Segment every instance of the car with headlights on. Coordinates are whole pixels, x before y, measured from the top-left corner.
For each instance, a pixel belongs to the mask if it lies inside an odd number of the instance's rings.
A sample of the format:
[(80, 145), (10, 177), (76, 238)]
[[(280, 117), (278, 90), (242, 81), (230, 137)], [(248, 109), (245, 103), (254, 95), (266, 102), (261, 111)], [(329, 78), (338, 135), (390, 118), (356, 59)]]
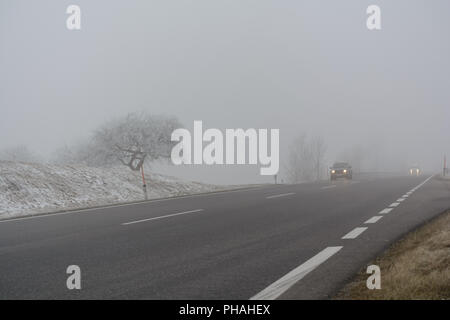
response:
[(337, 178), (341, 178), (352, 179), (352, 167), (346, 162), (335, 162), (331, 168), (330, 169), (330, 179), (332, 180), (336, 180)]
[(417, 166), (413, 166), (409, 168), (409, 175), (412, 176), (419, 176), (421, 173), (421, 169)]

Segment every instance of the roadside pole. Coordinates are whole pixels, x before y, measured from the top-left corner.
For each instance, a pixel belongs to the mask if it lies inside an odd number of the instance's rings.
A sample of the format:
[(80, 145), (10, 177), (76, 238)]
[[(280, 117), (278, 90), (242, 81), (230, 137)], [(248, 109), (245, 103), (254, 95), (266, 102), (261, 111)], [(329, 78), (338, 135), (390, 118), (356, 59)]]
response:
[(447, 175), (446, 174), (447, 169), (446, 160), (446, 155), (444, 155), (444, 159), (443, 172), (443, 176)]
[(148, 200), (147, 188), (145, 179), (144, 170), (144, 165), (142, 164), (141, 168), (141, 172), (143, 185), (143, 189), (145, 200)]

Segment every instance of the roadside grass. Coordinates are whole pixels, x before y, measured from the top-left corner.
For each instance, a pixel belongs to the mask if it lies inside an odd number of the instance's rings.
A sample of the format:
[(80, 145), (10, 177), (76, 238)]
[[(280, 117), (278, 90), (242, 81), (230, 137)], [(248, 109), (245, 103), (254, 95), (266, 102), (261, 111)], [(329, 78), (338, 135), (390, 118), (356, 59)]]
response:
[(379, 265), (381, 272), (381, 290), (369, 290), (366, 285), (367, 278), (371, 275), (366, 273), (366, 269), (361, 270), (352, 282), (348, 284), (338, 293), (334, 299), (379, 300), (433, 300), (450, 299), (450, 211), (447, 211), (416, 230), (408, 234), (394, 244), (371, 264)]

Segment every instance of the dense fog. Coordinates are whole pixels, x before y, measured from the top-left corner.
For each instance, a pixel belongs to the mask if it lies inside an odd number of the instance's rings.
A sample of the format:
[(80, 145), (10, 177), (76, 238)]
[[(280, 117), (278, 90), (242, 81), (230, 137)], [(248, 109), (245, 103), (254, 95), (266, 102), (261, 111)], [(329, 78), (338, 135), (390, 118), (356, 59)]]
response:
[[(71, 148), (90, 139), (104, 124), (133, 112), (174, 117), (186, 128), (192, 129), (194, 120), (201, 120), (206, 128), (260, 128), (280, 130), (280, 179), (287, 179), (290, 153), (300, 139), (324, 142), (323, 173), (336, 160), (353, 162), (354, 168), (362, 172), (405, 172), (413, 164), (429, 172), (441, 171), (444, 154), (450, 155), (450, 33), (450, 3), (446, 1), (277, 1), (273, 0), (227, 1), (0, 1), (0, 149), (4, 159), (14, 160), (14, 149), (30, 161), (51, 162), (60, 148)], [(271, 182), (273, 177), (260, 175), (258, 165), (172, 166), (163, 161), (151, 165), (152, 170), (194, 180), (223, 184)], [(382, 30), (369, 31), (366, 26), (366, 7), (373, 2), (381, 7)], [(81, 7), (81, 30), (71, 31), (66, 28), (66, 7), (74, 2)]]

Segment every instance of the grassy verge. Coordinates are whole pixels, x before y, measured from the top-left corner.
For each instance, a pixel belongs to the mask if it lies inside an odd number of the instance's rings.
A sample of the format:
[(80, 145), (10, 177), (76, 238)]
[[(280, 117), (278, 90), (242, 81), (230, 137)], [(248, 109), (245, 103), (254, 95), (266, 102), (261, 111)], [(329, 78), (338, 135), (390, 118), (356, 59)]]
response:
[(381, 290), (368, 290), (366, 284), (367, 279), (370, 275), (366, 273), (366, 269), (360, 271), (353, 281), (346, 286), (338, 294), (334, 299), (351, 299), (374, 300), (382, 299), (386, 300), (395, 299), (409, 300), (414, 299), (450, 299), (450, 210), (415, 231), (411, 232), (392, 246), (372, 263), (379, 266), (381, 270)]

